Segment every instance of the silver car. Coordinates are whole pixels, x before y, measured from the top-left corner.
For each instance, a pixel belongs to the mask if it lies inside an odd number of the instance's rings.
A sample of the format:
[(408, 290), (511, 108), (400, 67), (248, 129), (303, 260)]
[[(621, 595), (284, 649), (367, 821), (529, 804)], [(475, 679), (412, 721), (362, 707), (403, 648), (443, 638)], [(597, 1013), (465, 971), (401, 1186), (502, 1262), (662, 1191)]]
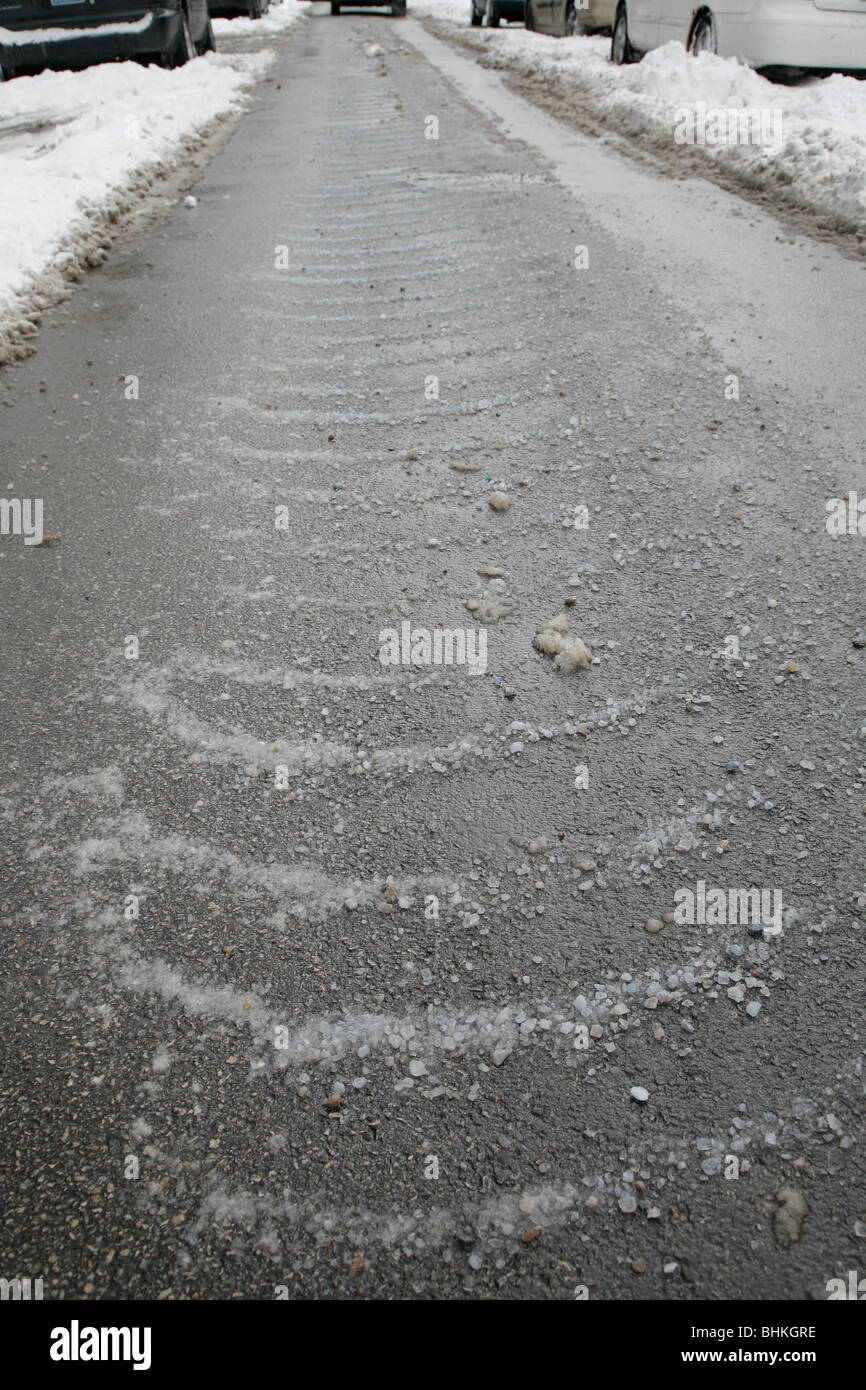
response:
[(620, 64), (636, 61), (646, 52), (678, 39), (692, 53), (708, 52), (725, 57), (738, 57), (758, 70), (866, 73), (866, 0), (710, 0), (710, 4), (688, 0), (617, 0), (611, 51), (612, 62)]

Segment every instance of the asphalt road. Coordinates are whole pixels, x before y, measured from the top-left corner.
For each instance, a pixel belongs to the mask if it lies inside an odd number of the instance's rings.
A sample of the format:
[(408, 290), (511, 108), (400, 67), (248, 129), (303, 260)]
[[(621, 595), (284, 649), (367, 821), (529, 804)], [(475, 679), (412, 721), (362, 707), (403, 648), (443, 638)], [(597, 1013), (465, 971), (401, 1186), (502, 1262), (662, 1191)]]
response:
[[(800, 1299), (863, 1262), (862, 1068), (864, 872), (864, 536), (827, 534), (825, 500), (866, 486), (862, 458), (863, 268), (715, 188), (673, 181), (555, 126), (413, 22), (319, 8), (282, 43), (280, 62), (186, 206), (122, 247), (43, 323), (36, 355), (0, 377), (6, 496), (44, 498), (47, 546), (0, 543), (3, 620), (3, 1101), (1, 1270), (45, 1279), (45, 1298), (328, 1298)], [(647, 925), (699, 884), (780, 894), (782, 931), (752, 935), (744, 922)], [(384, 667), (376, 658), (386, 629), (478, 628), (486, 616), (487, 667)], [(560, 672), (532, 638), (559, 613), (594, 653), (590, 668)]]

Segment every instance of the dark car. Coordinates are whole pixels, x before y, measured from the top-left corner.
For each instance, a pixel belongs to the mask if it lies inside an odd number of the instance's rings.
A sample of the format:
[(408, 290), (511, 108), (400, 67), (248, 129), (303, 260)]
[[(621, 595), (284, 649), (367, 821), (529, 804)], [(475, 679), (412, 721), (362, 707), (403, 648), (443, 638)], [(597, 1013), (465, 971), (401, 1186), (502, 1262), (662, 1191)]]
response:
[(393, 16), (398, 17), (405, 17), (407, 10), (406, 0), (354, 0), (355, 3), (341, 4), (340, 0), (331, 0), (331, 15), (339, 15), (342, 8), (381, 8), (390, 9)]
[(173, 68), (215, 47), (207, 0), (162, 0), (149, 4), (144, 0), (38, 0), (0, 0), (0, 69), (4, 78), (38, 72), (46, 68), (80, 69), (95, 64), (121, 59), (156, 61)]
[(616, 0), (525, 0), (525, 23), (527, 29), (559, 36), (570, 36), (603, 32), (610, 32), (614, 19)]
[(270, 0), (209, 0), (209, 9), (211, 16), (232, 18), (243, 16), (254, 19), (263, 17), (270, 6)]
[(479, 0), (478, 5), (475, 0), (470, 0), (470, 24), (475, 27), (482, 25), (482, 20), (486, 17), (487, 25), (491, 27), (498, 27), (501, 19), (520, 22), (524, 21), (525, 0)]

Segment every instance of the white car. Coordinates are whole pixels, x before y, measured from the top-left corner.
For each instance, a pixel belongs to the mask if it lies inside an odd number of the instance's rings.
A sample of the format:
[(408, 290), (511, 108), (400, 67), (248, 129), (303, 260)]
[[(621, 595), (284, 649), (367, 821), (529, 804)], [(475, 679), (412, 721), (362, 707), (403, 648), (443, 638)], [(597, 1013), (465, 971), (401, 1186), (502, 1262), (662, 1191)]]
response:
[(866, 72), (866, 0), (712, 0), (708, 5), (690, 0), (618, 0), (612, 35), (611, 60), (618, 64), (636, 61), (648, 51), (678, 39), (693, 53), (705, 51), (742, 59), (756, 69), (839, 71), (850, 73)]

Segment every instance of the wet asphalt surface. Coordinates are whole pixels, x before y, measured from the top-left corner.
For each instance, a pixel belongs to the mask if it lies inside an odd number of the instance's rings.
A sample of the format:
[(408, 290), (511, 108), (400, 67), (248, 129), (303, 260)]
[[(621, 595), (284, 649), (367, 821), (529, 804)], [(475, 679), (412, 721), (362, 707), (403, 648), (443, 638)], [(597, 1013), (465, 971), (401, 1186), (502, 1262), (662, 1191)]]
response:
[[(328, 16), (322, 7), (283, 42), (279, 64), (195, 190), (197, 201), (114, 253), (43, 326), (36, 355), (1, 377), (8, 495), (44, 497), (49, 547), (0, 543), (4, 638), (2, 819), (2, 1271), (45, 1277), (45, 1298), (318, 1298), (803, 1299), (862, 1261), (863, 844), (865, 811), (863, 537), (827, 535), (824, 501), (858, 482), (856, 400), (837, 437), (819, 401), (743, 378), (738, 400), (725, 400), (726, 363), (707, 342), (699, 294), (688, 316), (611, 240), (596, 271), (593, 212), (560, 187), (542, 158), (477, 115), (386, 15)], [(741, 923), (647, 926), (699, 882), (780, 892), (785, 927), (767, 938)], [(384, 629), (480, 627), (468, 600), (486, 603), (487, 667), (384, 667), (376, 658)], [(538, 627), (561, 612), (595, 656), (590, 668), (562, 674), (532, 643)], [(575, 244), (590, 245), (589, 268), (574, 267)]]

